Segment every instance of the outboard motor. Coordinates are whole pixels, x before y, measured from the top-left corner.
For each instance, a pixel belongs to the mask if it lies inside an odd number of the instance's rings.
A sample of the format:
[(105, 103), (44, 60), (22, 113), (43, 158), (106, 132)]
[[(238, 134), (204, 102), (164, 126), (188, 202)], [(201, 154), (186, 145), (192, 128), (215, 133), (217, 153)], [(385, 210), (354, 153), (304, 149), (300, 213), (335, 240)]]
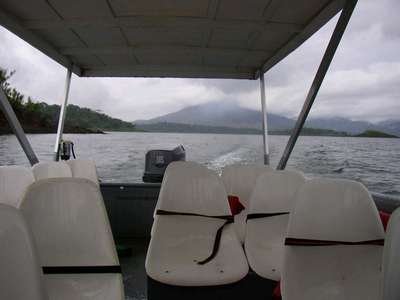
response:
[(59, 159), (64, 160), (68, 160), (71, 158), (71, 154), (75, 160), (76, 158), (74, 151), (74, 143), (71, 141), (66, 140), (62, 140), (59, 145), (59, 147), (57, 157), (57, 162)]
[(174, 161), (185, 161), (186, 157), (185, 148), (181, 145), (180, 145), (172, 150), (151, 150), (146, 153), (145, 170), (143, 177), (143, 182), (148, 182), (155, 183), (162, 182), (163, 177), (166, 169), (169, 164)]

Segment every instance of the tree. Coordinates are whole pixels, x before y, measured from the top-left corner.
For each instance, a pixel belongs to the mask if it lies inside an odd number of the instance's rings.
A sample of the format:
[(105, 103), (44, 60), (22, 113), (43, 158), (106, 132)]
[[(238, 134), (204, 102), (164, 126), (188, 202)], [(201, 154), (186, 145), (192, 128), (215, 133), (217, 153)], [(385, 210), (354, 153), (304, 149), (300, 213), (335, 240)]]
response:
[[(44, 114), (41, 110), (40, 103), (35, 102), (32, 98), (28, 97), (26, 101), (24, 95), (14, 88), (11, 85), (9, 81), (15, 73), (15, 71), (9, 71), (0, 67), (0, 86), (6, 95), (10, 104), (21, 123), (23, 127), (29, 129), (33, 127), (46, 127), (50, 128), (51, 125), (50, 118)], [(8, 132), (9, 126), (2, 113), (0, 115), (0, 125), (4, 128), (0, 132)]]

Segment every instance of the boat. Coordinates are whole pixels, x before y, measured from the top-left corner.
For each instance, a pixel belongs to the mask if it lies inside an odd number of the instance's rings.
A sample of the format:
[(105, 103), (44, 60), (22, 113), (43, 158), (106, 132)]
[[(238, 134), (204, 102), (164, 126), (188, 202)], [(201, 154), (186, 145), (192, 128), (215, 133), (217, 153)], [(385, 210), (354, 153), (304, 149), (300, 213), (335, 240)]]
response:
[[(39, 161), (4, 93), (0, 88), (0, 106), (32, 167), (0, 167), (0, 263), (0, 299), (187, 299), (278, 299), (400, 299), (398, 284), (400, 259), (399, 253), (400, 199), (368, 192), (363, 185), (353, 181), (316, 178), (308, 181), (300, 171), (285, 170), (286, 165), (357, 4), (357, 0), (230, 0), (187, 1), (129, 0), (0, 0), (0, 24), (11, 32), (66, 68), (66, 78), (54, 149), (54, 162)], [(72, 74), (82, 77), (131, 77), (210, 78), (248, 80), (259, 80), (262, 115), (264, 166), (228, 166), (220, 176), (193, 162), (177, 161), (168, 165), (164, 174), (156, 174), (163, 182), (129, 183), (99, 182), (94, 162), (70, 159), (58, 161), (65, 145), (61, 146)], [(269, 166), (266, 90), (264, 75), (337, 15), (338, 20), (276, 171)], [(378, 213), (386, 222), (392, 212), (386, 236)], [(271, 201), (265, 201), (272, 192)]]

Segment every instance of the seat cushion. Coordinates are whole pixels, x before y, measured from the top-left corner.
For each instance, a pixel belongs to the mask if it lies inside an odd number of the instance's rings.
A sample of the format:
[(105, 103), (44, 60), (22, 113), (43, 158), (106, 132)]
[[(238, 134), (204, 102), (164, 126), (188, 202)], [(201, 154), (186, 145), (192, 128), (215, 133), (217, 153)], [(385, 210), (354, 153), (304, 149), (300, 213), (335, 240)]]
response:
[(72, 173), (72, 177), (77, 178), (84, 178), (90, 180), (95, 183), (99, 185), (99, 181), (95, 163), (93, 160), (72, 159), (74, 160), (68, 160), (67, 163), (70, 168)]
[(221, 177), (228, 195), (238, 196), (241, 203), (244, 205), (245, 209), (239, 214), (235, 215), (235, 224), (234, 222), (235, 229), (240, 240), (243, 244), (245, 237), (246, 217), (251, 195), (255, 186), (257, 180), (260, 174), (273, 170), (269, 166), (259, 165), (243, 165), (235, 164), (224, 167), (222, 171)]
[(0, 204), (0, 282), (0, 299), (10, 299), (21, 300), (25, 299), (36, 300), (43, 300), (48, 299), (45, 290), (43, 282), (43, 277), (37, 256), (37, 252), (29, 229), (21, 214), (17, 209), (7, 205)]
[[(42, 266), (50, 267), (87, 266), (114, 266), (119, 264), (109, 223), (103, 200), (98, 185), (87, 179), (75, 178), (53, 178), (38, 181), (30, 186), (21, 204), (21, 209), (31, 228), (39, 251), (39, 255)], [(105, 274), (45, 274), (46, 286), (52, 299), (124, 299), (121, 274), (117, 273)]]
[(33, 175), (34, 173), (35, 180), (39, 180), (53, 178), (72, 177), (72, 173), (70, 168), (66, 162), (65, 161), (62, 161), (58, 162), (40, 162), (36, 164), (32, 167)]
[(4, 203), (15, 207), (19, 207), (21, 201), (27, 188), (30, 184), (34, 182), (34, 177), (32, 172), (30, 168), (19, 166), (0, 166), (0, 203)]
[[(300, 300), (304, 299), (351, 299), (355, 300), (368, 299), (380, 299), (382, 272), (381, 274), (383, 246), (378, 245), (350, 245), (309, 246), (299, 245), (286, 245), (284, 253), (284, 265), (282, 273), (282, 294), (284, 298), (289, 300), (294, 299)], [(377, 209), (369, 193), (363, 185), (354, 181), (335, 179), (314, 179), (305, 183), (298, 193), (295, 207), (290, 216), (287, 237), (294, 239), (307, 239), (313, 241), (334, 241), (351, 243), (378, 240), (382, 241), (384, 237), (384, 232)]]
[[(245, 250), (251, 269), (264, 278), (279, 281), (281, 278), (281, 270), (283, 262), (284, 242), (286, 235), (289, 217), (289, 214), (284, 214), (254, 219), (248, 219), (246, 227)], [(305, 178), (302, 173), (295, 171), (285, 171), (272, 171), (262, 174), (258, 179), (251, 198), (248, 214), (261, 214), (289, 213), (293, 208), (297, 191), (305, 183)]]
[(245, 247), (246, 254), (250, 268), (260, 276), (264, 278), (279, 281), (281, 278), (281, 271), (283, 263), (284, 249), (284, 242), (286, 234), (289, 217), (288, 215), (281, 215), (272, 217), (253, 220), (249, 220), (247, 225)]
[(383, 279), (383, 299), (388, 300), (395, 300), (400, 299), (400, 288), (399, 284), (400, 272), (400, 208), (397, 208), (392, 214), (389, 221), (388, 225), (388, 229), (385, 242), (383, 258)]
[(91, 299), (100, 300), (107, 300), (124, 299), (122, 281), (122, 276), (119, 274), (77, 274), (67, 275), (45, 275), (45, 286), (51, 300), (68, 300), (72, 299), (77, 300), (87, 300)]
[(157, 216), (155, 223), (154, 233), (150, 243), (146, 260), (146, 269), (148, 276), (160, 282), (173, 285), (186, 286), (204, 286), (221, 285), (236, 282), (245, 277), (248, 272), (248, 266), (245, 255), (239, 242), (235, 234), (232, 224), (225, 226), (222, 235), (219, 249), (217, 255), (211, 261), (204, 265), (197, 264), (197, 262), (207, 258), (212, 250), (216, 232), (220, 226), (224, 223), (224, 220), (211, 219), (203, 217), (183, 216)]
[(375, 300), (380, 299), (382, 278), (381, 270), (382, 252), (382, 247), (378, 246), (349, 246), (320, 246), (304, 247), (298, 246), (285, 248), (285, 267), (282, 276), (282, 294), (284, 299), (309, 300), (309, 299), (334, 300), (340, 299), (357, 300)]
[(167, 212), (187, 213), (198, 214), (203, 216), (171, 215), (155, 215), (152, 231), (152, 235), (145, 263), (148, 276), (157, 281), (167, 284), (181, 286), (206, 286), (227, 284), (239, 281), (248, 273), (248, 266), (244, 252), (231, 224), (225, 225), (222, 230), (221, 239), (216, 256), (203, 265), (197, 264), (209, 257), (212, 252), (217, 235), (217, 231), (227, 221), (211, 217), (215, 216), (231, 216), (226, 192), (220, 178), (212, 171), (201, 165), (190, 162), (174, 162), (169, 165), (165, 174), (159, 196), (157, 209)]

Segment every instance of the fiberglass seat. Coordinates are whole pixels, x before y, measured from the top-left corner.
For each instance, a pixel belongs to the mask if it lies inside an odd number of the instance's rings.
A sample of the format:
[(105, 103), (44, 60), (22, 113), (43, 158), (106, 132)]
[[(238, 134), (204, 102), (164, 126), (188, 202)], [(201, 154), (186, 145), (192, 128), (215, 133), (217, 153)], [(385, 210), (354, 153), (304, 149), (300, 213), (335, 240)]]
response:
[(6, 205), (0, 203), (0, 284), (0, 299), (24, 300), (28, 299), (33, 300), (44, 300), (48, 299), (45, 290), (43, 282), (43, 275), (40, 267), (38, 263), (36, 252), (30, 231), (21, 214), (16, 208)]
[(0, 203), (4, 203), (15, 207), (19, 207), (25, 192), (27, 188), (30, 184), (34, 182), (34, 177), (32, 172), (30, 168), (19, 166), (0, 166)]
[(54, 162), (50, 161), (51, 162), (40, 162), (36, 164), (32, 167), (33, 175), (34, 173), (35, 180), (39, 180), (53, 178), (72, 177), (72, 174), (71, 169), (65, 161)]
[[(169, 285), (190, 287), (226, 285), (241, 280), (248, 272), (248, 266), (244, 252), (232, 226), (229, 221), (233, 221), (230, 211), (225, 190), (219, 176), (207, 168), (192, 162), (173, 162), (167, 168), (160, 192), (154, 224), (153, 232), (147, 254), (145, 266), (148, 276), (158, 282)], [(217, 246), (215, 257), (210, 258), (214, 245), (220, 228), (220, 242)]]
[(66, 161), (66, 162), (70, 168), (72, 173), (72, 177), (77, 178), (85, 178), (92, 181), (98, 185), (99, 185), (99, 181), (95, 163), (93, 160), (72, 159), (74, 160), (70, 160)]
[(121, 273), (112, 235), (104, 204), (98, 185), (86, 179), (76, 178), (54, 178), (37, 181), (29, 187), (21, 205), (21, 209), (31, 227), (38, 250), (40, 261), (44, 269), (46, 286), (50, 299), (71, 299), (122, 300), (124, 297)]
[(291, 212), (295, 202), (296, 193), (306, 180), (304, 176), (301, 172), (284, 170), (282, 171), (272, 171), (262, 174), (258, 179), (250, 200), (250, 206), (248, 210), (245, 244), (245, 249), (250, 268), (260, 276), (264, 278), (276, 281), (280, 280), (283, 260), (284, 241), (286, 236), (289, 214)]
[(400, 299), (400, 287), (399, 283), (400, 273), (400, 208), (397, 208), (391, 215), (387, 229), (384, 248), (383, 261), (383, 300), (396, 300)]
[(384, 232), (377, 209), (368, 191), (362, 184), (353, 181), (336, 179), (314, 179), (306, 182), (298, 192), (295, 207), (290, 216), (287, 236), (285, 243), (284, 264), (281, 283), (283, 298), (287, 300), (319, 300), (343, 299), (350, 300), (380, 300), (381, 288), (381, 272)]
[(259, 176), (264, 173), (273, 170), (269, 166), (259, 165), (242, 165), (236, 164), (234, 165), (230, 165), (223, 168), (221, 176), (222, 180), (224, 183), (226, 191), (229, 195), (238, 196), (240, 201), (245, 208), (240, 214), (235, 215), (235, 224), (234, 222), (235, 229), (240, 240), (243, 243), (245, 239), (245, 234), (247, 210), (249, 205), (250, 199), (252, 193), (256, 183)]

